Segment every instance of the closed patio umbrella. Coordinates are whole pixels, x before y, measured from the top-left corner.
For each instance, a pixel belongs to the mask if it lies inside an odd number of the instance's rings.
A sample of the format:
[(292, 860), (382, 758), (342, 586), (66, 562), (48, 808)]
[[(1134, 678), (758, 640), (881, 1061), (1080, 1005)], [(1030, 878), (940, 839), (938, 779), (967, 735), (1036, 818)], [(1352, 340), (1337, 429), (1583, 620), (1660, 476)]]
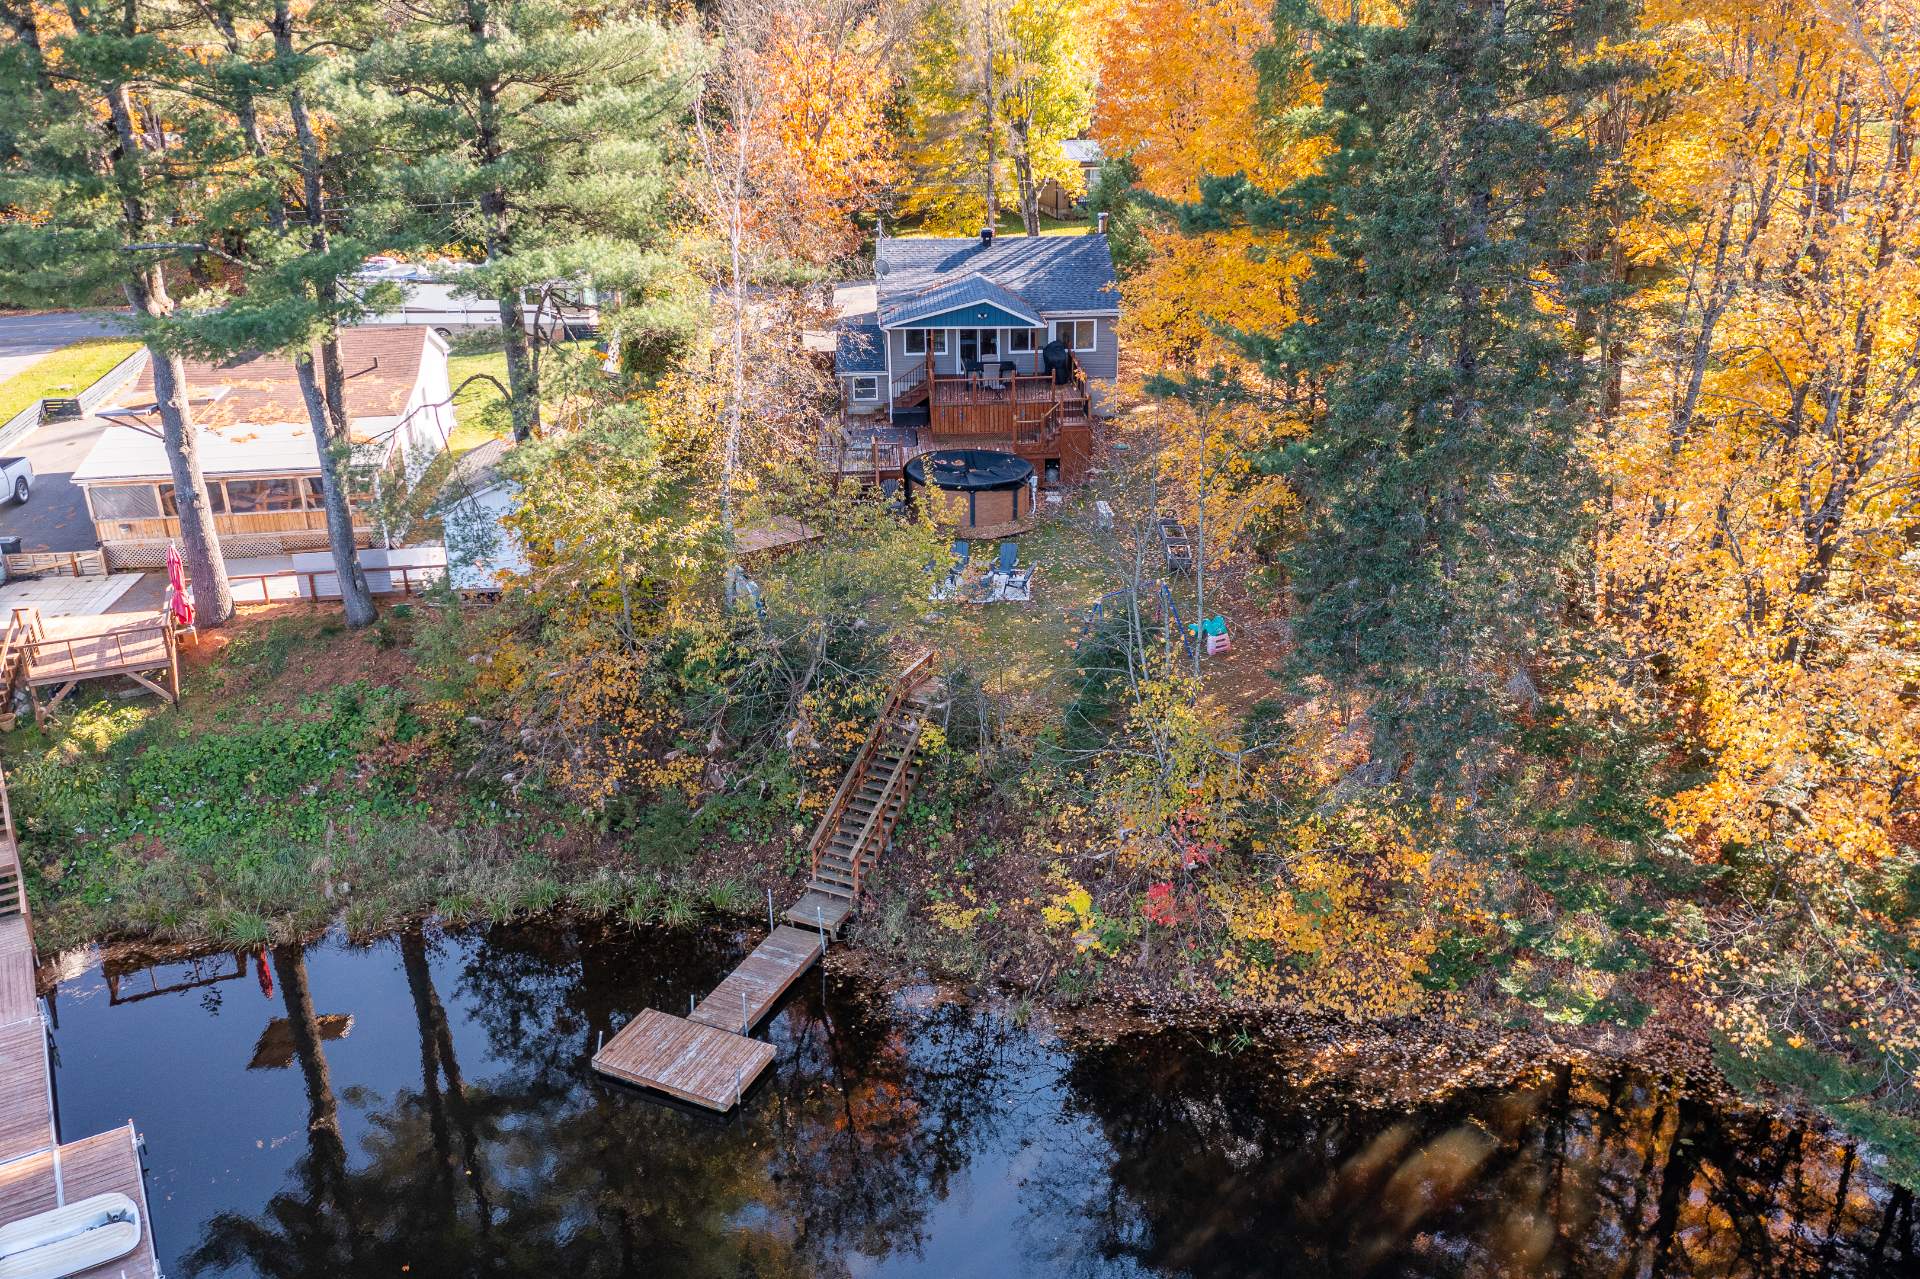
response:
[(168, 607), (176, 627), (183, 629), (192, 627), (194, 623), (194, 609), (186, 584), (183, 561), (177, 544), (169, 542), (166, 559), (169, 584)]

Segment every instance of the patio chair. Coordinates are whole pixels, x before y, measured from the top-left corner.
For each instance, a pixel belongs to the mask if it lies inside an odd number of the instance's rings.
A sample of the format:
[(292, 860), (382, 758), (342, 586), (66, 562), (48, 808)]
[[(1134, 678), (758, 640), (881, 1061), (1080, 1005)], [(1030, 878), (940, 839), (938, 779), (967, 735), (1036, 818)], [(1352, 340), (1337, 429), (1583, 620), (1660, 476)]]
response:
[(1006, 578), (1000, 590), (999, 598), (1007, 602), (1032, 602), (1032, 582), (1038, 566), (1029, 565), (1013, 570)]
[(997, 571), (1004, 575), (1010, 574), (1014, 571), (1018, 557), (1018, 543), (1010, 541), (1000, 543), (999, 548)]

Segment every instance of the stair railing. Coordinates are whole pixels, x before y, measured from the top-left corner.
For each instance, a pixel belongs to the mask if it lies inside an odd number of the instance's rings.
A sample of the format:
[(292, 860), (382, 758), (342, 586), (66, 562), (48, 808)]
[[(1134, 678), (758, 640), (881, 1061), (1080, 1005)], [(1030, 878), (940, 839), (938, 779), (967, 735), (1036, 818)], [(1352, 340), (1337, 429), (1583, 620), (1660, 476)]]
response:
[(926, 678), (925, 672), (934, 659), (933, 650), (926, 650), (910, 664), (894, 684), (889, 696), (854, 762), (849, 768), (833, 798), (823, 813), (809, 842), (810, 864), (817, 871), (821, 853), (851, 798), (864, 779), (888, 726), (906, 699)]
[(903, 779), (911, 773), (913, 756), (925, 724), (917, 720), (904, 744), (902, 752), (894, 770), (871, 812), (863, 825), (850, 856), (852, 883), (850, 895), (857, 899), (861, 889), (867, 850), (876, 824), (892, 803), (897, 792), (901, 790)]

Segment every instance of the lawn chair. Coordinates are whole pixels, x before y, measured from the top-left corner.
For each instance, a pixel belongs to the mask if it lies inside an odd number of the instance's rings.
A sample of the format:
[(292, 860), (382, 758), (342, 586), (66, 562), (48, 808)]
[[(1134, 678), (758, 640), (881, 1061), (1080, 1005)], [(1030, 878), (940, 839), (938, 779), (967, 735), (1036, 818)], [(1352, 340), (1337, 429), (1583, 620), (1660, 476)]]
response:
[(958, 540), (953, 543), (952, 552), (954, 560), (944, 576), (932, 587), (929, 598), (936, 603), (952, 598), (957, 592), (970, 561), (970, 544), (964, 540)]
[(1015, 541), (1000, 542), (999, 549), (997, 571), (1002, 575), (1009, 575), (1014, 571), (1018, 557), (1018, 545)]
[(1006, 578), (1000, 590), (999, 598), (1006, 602), (1032, 602), (1032, 582), (1038, 567), (1030, 565), (1014, 569)]

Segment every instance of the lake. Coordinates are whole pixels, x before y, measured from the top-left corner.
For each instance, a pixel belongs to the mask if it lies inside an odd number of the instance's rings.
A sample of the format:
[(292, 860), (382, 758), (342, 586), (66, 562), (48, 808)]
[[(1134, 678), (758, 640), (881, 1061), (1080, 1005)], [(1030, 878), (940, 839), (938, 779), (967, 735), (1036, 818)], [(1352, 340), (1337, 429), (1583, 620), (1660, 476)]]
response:
[(133, 1118), (147, 1139), (149, 1199), (168, 1277), (803, 1276), (1846, 1276), (1919, 1274), (1912, 1195), (1879, 1181), (1856, 1152), (1807, 1127), (1716, 1104), (1632, 1073), (1553, 1068), (1523, 1087), (1466, 1090), (1419, 1109), (1370, 1105), (1282, 1066), (1266, 1051), (1169, 1031), (1077, 1045), (915, 983), (890, 988), (813, 971), (763, 1030), (779, 1051), (774, 1068), (731, 1118), (691, 1111), (592, 1075), (595, 1044), (645, 1007), (684, 1011), (750, 949), (757, 933), (724, 929), (664, 931), (548, 924), (402, 935), (148, 965), (121, 956), (76, 973), (54, 992), (57, 1107), (64, 1134), (81, 1136)]

